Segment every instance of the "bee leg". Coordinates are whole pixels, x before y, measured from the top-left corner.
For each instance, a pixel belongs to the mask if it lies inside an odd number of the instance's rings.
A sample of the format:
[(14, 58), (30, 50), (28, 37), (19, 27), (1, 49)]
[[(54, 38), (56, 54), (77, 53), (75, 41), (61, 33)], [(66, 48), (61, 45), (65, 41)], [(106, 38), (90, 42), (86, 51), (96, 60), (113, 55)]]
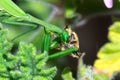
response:
[(81, 57), (81, 53), (79, 52), (75, 52), (70, 55), (71, 56), (74, 58), (79, 59)]

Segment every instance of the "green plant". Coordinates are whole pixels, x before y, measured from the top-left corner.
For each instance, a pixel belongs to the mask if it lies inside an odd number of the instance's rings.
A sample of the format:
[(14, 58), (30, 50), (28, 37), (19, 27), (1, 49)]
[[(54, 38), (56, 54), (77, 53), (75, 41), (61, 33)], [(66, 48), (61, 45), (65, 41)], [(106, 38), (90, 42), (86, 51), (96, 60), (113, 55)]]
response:
[(28, 44), (21, 42), (19, 47), (19, 51), (16, 53), (11, 53), (10, 51), (12, 47), (13, 43), (12, 43), (8, 41), (6, 36), (7, 32), (6, 30), (0, 30), (0, 37), (1, 35), (0, 40), (0, 80), (52, 80), (52, 79), (55, 75), (57, 70), (56, 67), (48, 68), (46, 68), (46, 62), (48, 59), (48, 55), (45, 53), (41, 53), (37, 54), (36, 48), (31, 44)]
[(63, 80), (109, 80), (109, 79), (108, 75), (103, 73), (101, 74), (97, 74), (94, 68), (95, 67), (85, 65), (83, 62), (84, 53), (83, 53), (80, 59), (79, 59), (77, 73), (77, 79), (75, 79), (72, 77), (72, 73), (69, 68), (65, 68), (64, 72), (63, 70), (62, 76)]
[(120, 72), (120, 66), (119, 68), (120, 64), (120, 57), (119, 59), (120, 55), (120, 22), (116, 22), (112, 25), (111, 26), (109, 29), (109, 32), (108, 37), (110, 41), (111, 42), (106, 43), (100, 50), (98, 53), (98, 58), (95, 62), (94, 66), (99, 70), (104, 73), (105, 71), (111, 78), (113, 74), (113, 73), (117, 71)]

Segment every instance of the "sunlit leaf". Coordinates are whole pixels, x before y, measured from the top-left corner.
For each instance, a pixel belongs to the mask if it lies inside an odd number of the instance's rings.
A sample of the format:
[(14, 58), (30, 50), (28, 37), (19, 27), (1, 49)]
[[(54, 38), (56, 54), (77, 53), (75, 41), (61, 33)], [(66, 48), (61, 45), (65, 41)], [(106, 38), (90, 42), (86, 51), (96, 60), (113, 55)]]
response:
[(72, 72), (71, 72), (69, 67), (66, 67), (63, 72), (62, 75), (63, 80), (75, 80), (72, 76)]
[(101, 70), (101, 71), (106, 73), (110, 76), (116, 71), (120, 71), (120, 22), (115, 22), (109, 29), (109, 34), (108, 34), (110, 42), (106, 43), (100, 50), (98, 53), (98, 58), (100, 58), (96, 60), (94, 66), (98, 69), (96, 70)]

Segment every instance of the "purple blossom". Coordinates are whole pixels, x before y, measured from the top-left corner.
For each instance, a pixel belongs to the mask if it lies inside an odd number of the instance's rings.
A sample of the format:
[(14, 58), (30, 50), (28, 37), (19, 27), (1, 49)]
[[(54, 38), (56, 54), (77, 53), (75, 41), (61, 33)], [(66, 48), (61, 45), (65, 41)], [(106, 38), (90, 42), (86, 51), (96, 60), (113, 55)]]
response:
[(113, 0), (103, 0), (106, 7), (108, 8), (112, 8), (113, 6)]

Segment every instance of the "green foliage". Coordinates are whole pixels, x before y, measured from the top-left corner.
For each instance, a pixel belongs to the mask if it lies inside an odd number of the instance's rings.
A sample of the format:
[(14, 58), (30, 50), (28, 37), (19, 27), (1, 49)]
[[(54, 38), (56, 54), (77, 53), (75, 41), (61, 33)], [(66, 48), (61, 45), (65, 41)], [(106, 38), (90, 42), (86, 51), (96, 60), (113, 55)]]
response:
[(72, 76), (72, 72), (71, 72), (69, 67), (65, 68), (62, 74), (62, 78), (65, 80), (75, 80)]
[(103, 71), (104, 73), (104, 71), (107, 72), (108, 75), (111, 76), (112, 76), (114, 72), (119, 71), (120, 71), (120, 66), (119, 68), (120, 64), (120, 22), (115, 22), (109, 29), (109, 34), (108, 34), (110, 42), (106, 43), (100, 50), (98, 53), (98, 58), (100, 59), (97, 59), (95, 63), (95, 67), (99, 70)]
[[(95, 71), (94, 67), (85, 65), (83, 62), (83, 60), (84, 52), (79, 60), (77, 72), (77, 79), (76, 80), (105, 80), (109, 80), (109, 78), (107, 74), (101, 73), (96, 73), (96, 69)], [(75, 80), (73, 77), (72, 78), (72, 74), (69, 68), (65, 68), (65, 69), (62, 74), (62, 78), (65, 80)]]
[(94, 80), (109, 80), (109, 79), (108, 75), (103, 73), (98, 73), (100, 74), (96, 74), (94, 77)]
[(84, 52), (79, 60), (78, 67), (77, 79), (80, 80), (94, 80), (95, 75), (94, 74), (92, 67), (93, 66), (86, 66), (83, 62), (83, 60)]
[(20, 43), (19, 50), (18, 52), (14, 54), (10, 53), (10, 51), (12, 47), (12, 43), (7, 40), (6, 37), (6, 30), (0, 30), (0, 37), (1, 35), (0, 40), (0, 80), (53, 80), (51, 79), (55, 76), (56, 72), (56, 67), (54, 67), (46, 69), (45, 66), (46, 62), (48, 58), (47, 55), (48, 57), (48, 55), (44, 53), (40, 54), (37, 54), (36, 49), (32, 44), (26, 44), (22, 42)]

